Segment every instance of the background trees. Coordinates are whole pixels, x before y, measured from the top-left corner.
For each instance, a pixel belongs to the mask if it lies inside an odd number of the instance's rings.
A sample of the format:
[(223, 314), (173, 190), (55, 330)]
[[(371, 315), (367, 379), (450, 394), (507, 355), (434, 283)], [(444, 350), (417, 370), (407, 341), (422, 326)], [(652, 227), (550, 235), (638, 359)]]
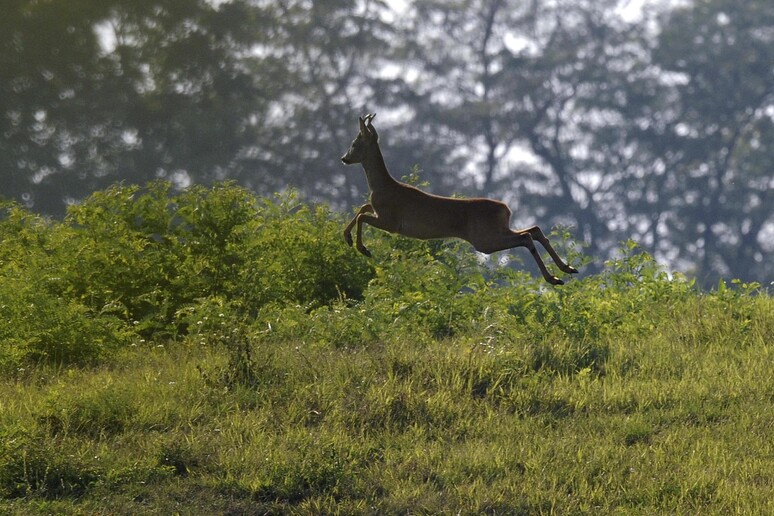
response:
[(155, 178), (167, 178), (182, 184), (227, 176), (233, 157), (256, 136), (244, 113), (261, 113), (272, 94), (246, 66), (243, 52), (255, 43), (255, 35), (268, 20), (262, 11), (238, 2), (223, 3), (218, 9), (205, 0), (174, 0), (135, 2), (80, 0), (66, 3), (13, 0), (2, 20), (2, 54), (0, 168), (4, 177), (4, 194), (42, 211), (60, 215), (65, 204), (82, 198), (89, 192), (118, 180), (142, 182)]
[(770, 283), (774, 267), (766, 258), (774, 249), (773, 170), (774, 160), (774, 7), (767, 1), (694, 0), (633, 15), (624, 0), (553, 0), (549, 1), (479, 0), (388, 2), (379, 0), (273, 1), (146, 0), (139, 2), (76, 0), (64, 3), (10, 0), (0, 23), (0, 194), (47, 214), (62, 215), (65, 206), (115, 181), (142, 183), (155, 178), (170, 178), (178, 187), (230, 177), (262, 194), (293, 186), (307, 198), (346, 209), (362, 200), (367, 188), (360, 172), (342, 167), (338, 160), (356, 131), (355, 115), (377, 110), (385, 156), (396, 176), (405, 175), (417, 164), (435, 192), (503, 197), (514, 207), (514, 224), (572, 225), (599, 265), (620, 240), (633, 237), (657, 256), (709, 285), (726, 276)]
[(670, 240), (677, 258), (690, 263), (700, 279), (732, 275), (761, 280), (772, 277), (772, 264), (763, 257), (774, 250), (771, 240), (774, 218), (771, 190), (774, 185), (774, 150), (771, 146), (770, 130), (774, 116), (774, 8), (769, 2), (753, 1), (741, 6), (726, 0), (708, 0), (664, 14), (658, 44), (653, 53), (653, 64), (673, 79), (669, 94), (673, 100), (668, 123), (656, 130), (658, 144), (652, 149), (655, 158), (660, 155), (672, 157), (658, 196), (668, 201), (654, 210), (665, 223), (658, 237)]

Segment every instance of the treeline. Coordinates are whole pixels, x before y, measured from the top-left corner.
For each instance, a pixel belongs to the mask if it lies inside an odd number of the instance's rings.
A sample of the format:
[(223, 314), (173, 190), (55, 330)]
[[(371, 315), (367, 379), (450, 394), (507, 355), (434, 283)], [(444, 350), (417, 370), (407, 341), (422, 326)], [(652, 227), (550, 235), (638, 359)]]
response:
[(639, 17), (627, 12), (625, 0), (407, 2), (404, 8), (378, 0), (300, 1), (235, 0), (226, 2), (194, 0), (40, 2), (12, 0), (0, 21), (0, 193), (38, 212), (62, 216), (65, 207), (119, 180), (141, 185), (161, 177), (180, 187), (231, 178), (261, 195), (296, 187), (306, 199), (345, 209), (363, 200), (366, 185), (360, 173), (337, 162), (356, 132), (356, 116), (376, 110), (387, 163), (399, 177), (418, 165), (434, 192), (503, 197), (515, 209), (515, 224), (569, 225), (598, 260), (588, 266), (596, 271), (622, 240), (633, 238), (657, 258), (711, 286), (722, 277), (769, 283), (774, 276), (771, 236), (774, 226), (772, 186), (774, 123), (774, 5), (768, 1), (696, 0), (646, 9)]

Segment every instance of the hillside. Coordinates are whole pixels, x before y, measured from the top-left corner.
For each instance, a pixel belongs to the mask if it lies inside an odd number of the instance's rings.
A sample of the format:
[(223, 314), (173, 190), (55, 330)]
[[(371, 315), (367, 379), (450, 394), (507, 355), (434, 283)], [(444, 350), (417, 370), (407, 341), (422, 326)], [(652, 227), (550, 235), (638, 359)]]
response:
[[(630, 241), (599, 275), (583, 276), (585, 258), (566, 233), (552, 237), (582, 274), (557, 288), (529, 275), (530, 267), (480, 260), (466, 243), (414, 241), (370, 230), (364, 233), (374, 257), (368, 260), (342, 242), (344, 219), (325, 208), (300, 205), (290, 195), (264, 200), (230, 184), (172, 194), (164, 182), (145, 187), (119, 186), (97, 193), (59, 222), (42, 219), (12, 204), (0, 207), (0, 512), (14, 514), (321, 514), (513, 514), (601, 512), (693, 514), (774, 513), (774, 379), (771, 371), (774, 337), (774, 301), (755, 284), (722, 283), (711, 292), (700, 292), (684, 277), (669, 275)], [(505, 256), (529, 257), (518, 248)]]

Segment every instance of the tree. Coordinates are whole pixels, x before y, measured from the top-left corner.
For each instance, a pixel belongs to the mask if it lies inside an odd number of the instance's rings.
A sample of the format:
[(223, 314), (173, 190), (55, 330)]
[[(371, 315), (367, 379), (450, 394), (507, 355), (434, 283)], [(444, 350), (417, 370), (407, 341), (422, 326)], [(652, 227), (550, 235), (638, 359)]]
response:
[(220, 176), (239, 150), (255, 137), (246, 114), (260, 113), (264, 92), (239, 59), (266, 20), (241, 2), (230, 2), (217, 7), (205, 0), (164, 0), (135, 2), (80, 0), (57, 2), (14, 0), (4, 10), (0, 31), (1, 62), (0, 95), (0, 175), (3, 179), (3, 195), (21, 200), (39, 211), (61, 214), (64, 203), (117, 180), (140, 182), (164, 176), (181, 182), (204, 181)]
[(763, 258), (774, 250), (769, 236), (774, 229), (774, 215), (771, 177), (774, 149), (765, 143), (771, 136), (774, 112), (774, 5), (764, 0), (739, 3), (728, 0), (697, 0), (691, 4), (663, 14), (662, 28), (654, 54), (654, 64), (659, 67), (669, 86), (662, 95), (662, 104), (672, 104), (671, 110), (661, 110), (648, 132), (651, 153), (661, 162), (661, 178), (653, 190), (649, 209), (656, 213), (660, 223), (655, 233), (657, 238), (669, 240), (676, 251), (675, 258), (694, 270), (694, 274), (706, 285), (716, 283), (719, 276), (762, 281), (771, 278), (774, 266)]
[[(530, 38), (518, 52), (512, 52), (501, 78), (504, 99), (513, 99), (508, 104), (512, 119), (518, 120), (517, 133), (539, 161), (514, 175), (514, 187), (520, 190), (523, 201), (530, 211), (555, 222), (575, 226), (595, 257), (606, 256), (622, 237), (620, 230), (627, 225), (626, 205), (613, 192), (625, 177), (630, 151), (627, 133), (631, 123), (625, 114), (631, 109), (631, 99), (627, 94), (628, 85), (637, 81), (645, 66), (644, 35), (640, 27), (623, 21), (619, 13), (620, 2), (614, 0), (569, 2), (560, 0), (540, 8), (531, 21)], [(597, 268), (602, 264), (600, 259), (591, 268)]]
[(459, 0), (454, 2), (426, 1), (411, 3), (401, 22), (400, 72), (392, 83), (392, 104), (399, 109), (408, 109), (409, 115), (399, 129), (397, 150), (399, 168), (406, 170), (416, 163), (426, 169), (422, 175), (441, 193), (459, 193), (488, 195), (496, 191), (504, 174), (503, 160), (515, 143), (514, 136), (503, 128), (510, 123), (501, 108), (495, 82), (497, 74), (502, 68), (506, 37), (523, 26), (524, 9), (519, 3), (502, 0)]
[[(292, 186), (299, 190), (308, 200), (327, 201), (341, 208), (348, 207), (361, 201), (367, 189), (361, 173), (343, 167), (339, 159), (349, 146), (357, 131), (357, 117), (377, 108), (375, 91), (379, 86), (378, 70), (384, 63), (384, 56), (389, 55), (391, 30), (383, 18), (389, 11), (385, 3), (380, 1), (335, 0), (310, 2), (300, 0), (254, 1), (255, 6), (270, 14), (273, 22), (269, 29), (271, 36), (256, 50), (259, 56), (255, 66), (264, 66), (267, 59), (277, 63), (273, 79), (277, 81), (278, 92), (272, 97), (266, 117), (257, 129), (257, 138), (242, 152), (236, 177), (243, 183), (258, 191), (269, 192)], [(255, 75), (262, 76), (262, 72), (255, 70)]]
[(597, 1), (512, 2), (507, 0), (467, 0), (456, 2), (415, 2), (409, 21), (406, 54), (414, 58), (417, 72), (407, 83), (403, 99), (410, 100), (415, 116), (411, 126), (432, 126), (436, 139), (448, 139), (446, 154), (439, 164), (444, 187), (465, 187), (466, 193), (505, 196), (516, 208), (516, 224), (525, 225), (539, 220), (548, 226), (559, 223), (576, 226), (593, 254), (602, 256), (617, 243), (616, 229), (626, 224), (624, 205), (612, 194), (615, 186), (623, 177), (629, 143), (625, 136), (629, 122), (622, 114), (627, 108), (626, 88), (646, 66), (647, 55), (643, 30), (620, 19), (617, 0)]

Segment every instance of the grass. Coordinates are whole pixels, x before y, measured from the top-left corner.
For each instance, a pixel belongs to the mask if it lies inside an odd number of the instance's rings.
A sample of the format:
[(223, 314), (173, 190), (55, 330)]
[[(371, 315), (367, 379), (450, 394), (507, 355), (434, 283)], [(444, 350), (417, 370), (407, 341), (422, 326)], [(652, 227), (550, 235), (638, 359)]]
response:
[[(746, 325), (711, 297), (696, 295), (681, 303), (678, 312), (637, 337), (621, 339), (609, 334), (596, 344), (607, 349), (603, 373), (587, 366), (571, 374), (534, 366), (534, 341), (550, 347), (540, 336), (485, 337), (485, 327), (447, 338), (414, 341), (409, 333), (351, 348), (256, 337), (250, 340), (249, 375), (236, 375), (234, 354), (219, 344), (201, 344), (200, 338), (126, 348), (106, 364), (90, 368), (55, 369), (44, 365), (22, 378), (0, 383), (2, 513), (44, 513), (251, 514), (276, 513), (473, 513), (505, 514), (610, 512), (637, 513), (774, 513), (774, 409), (774, 380), (770, 372), (774, 304), (766, 295), (746, 299)], [(533, 330), (551, 340), (556, 334), (538, 327)]]
[[(671, 277), (629, 241), (599, 275), (581, 276), (556, 289), (498, 262), (484, 263), (464, 244), (415, 241), (367, 231), (371, 261), (341, 243), (342, 218), (323, 207), (302, 206), (291, 197), (263, 200), (228, 183), (174, 194), (160, 182), (143, 188), (117, 185), (72, 208), (64, 222), (44, 220), (15, 205), (0, 205), (0, 514), (571, 514), (596, 512), (634, 514), (774, 514), (774, 376), (771, 371), (774, 336), (774, 300), (754, 284), (720, 284), (713, 292), (699, 292), (684, 277)], [(581, 268), (584, 259), (561, 234), (551, 237), (562, 255)]]

